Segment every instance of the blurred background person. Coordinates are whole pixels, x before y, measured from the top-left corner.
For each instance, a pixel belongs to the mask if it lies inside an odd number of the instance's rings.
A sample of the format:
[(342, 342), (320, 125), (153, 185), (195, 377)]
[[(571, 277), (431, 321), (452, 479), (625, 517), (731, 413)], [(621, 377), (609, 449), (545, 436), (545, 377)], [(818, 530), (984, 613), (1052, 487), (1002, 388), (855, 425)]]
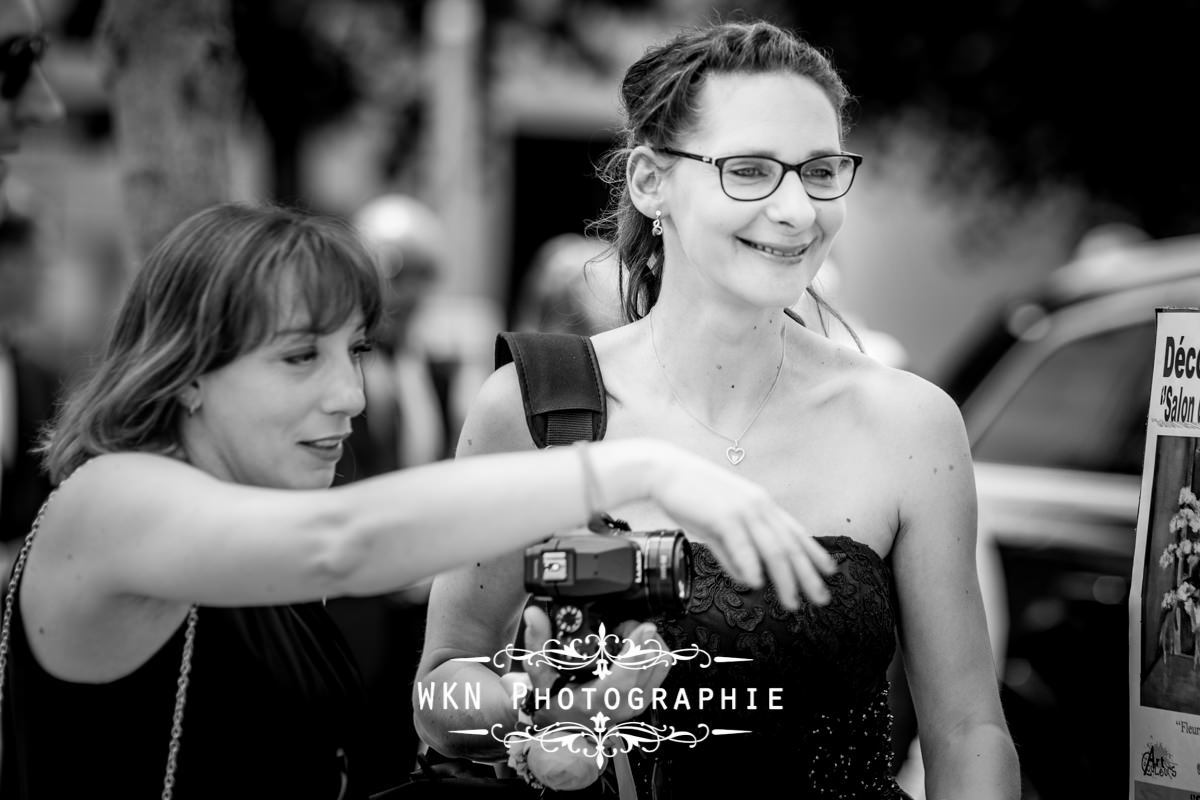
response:
[[(434, 365), (423, 344), (419, 312), (445, 271), (445, 229), (440, 219), (427, 205), (408, 195), (390, 192), (369, 200), (351, 218), (375, 258), (382, 277), (383, 306), (373, 354), (363, 362), (365, 412), (352, 420), (352, 429), (333, 484), (340, 485), (398, 469), (429, 463), (444, 458), (449, 435), (446, 384), (437, 382)], [(399, 591), (373, 596), (336, 598), (326, 605), (354, 652), (368, 693), (367, 714), (371, 785), (381, 788), (397, 784), (413, 769), (420, 741), (412, 724), (410, 695), (423, 635), (429, 583), (424, 581)]]
[[(0, 189), (4, 188), (10, 168), (8, 158), (19, 151), (27, 132), (31, 129), (57, 121), (63, 114), (62, 103), (42, 72), (41, 62), (49, 42), (43, 33), (40, 12), (31, 0), (6, 0), (0, 7)], [(8, 204), (0, 192), (0, 215)]]
[(383, 281), (384, 313), (371, 363), (364, 369), (368, 411), (356, 421), (355, 431), (338, 470), (342, 480), (350, 480), (401, 467), (415, 466), (445, 457), (447, 446), (446, 399), (436, 382), (431, 362), (422, 340), (418, 313), (445, 270), (445, 234), (442, 222), (428, 206), (405, 194), (386, 194), (367, 202), (353, 217), (353, 223), (377, 257)]
[(30, 0), (6, 0), (0, 4), (0, 587), (7, 583), (16, 545), (28, 530), (50, 486), (29, 451), (34, 444), (41, 425), (51, 417), (58, 379), (55, 373), (25, 353), (19, 341), (19, 330), (29, 322), (28, 311), (33, 306), (42, 262), (36, 223), (31, 218), (9, 214), (7, 178), (10, 170), (8, 158), (18, 152), (30, 129), (57, 121), (63, 115), (63, 106), (39, 66), (46, 47), (39, 12)]
[(536, 251), (519, 291), (513, 325), (513, 330), (567, 333), (589, 336), (623, 324), (617, 269), (614, 260), (607, 258), (608, 246), (603, 240), (574, 233), (563, 233), (550, 238)]
[(51, 486), (32, 451), (42, 427), (52, 415), (59, 379), (57, 372), (40, 360), (24, 343), (28, 342), (28, 326), (45, 264), (45, 255), (39, 244), (38, 229), (33, 219), (10, 211), (0, 221), (0, 462), (3, 466), (3, 478), (0, 484), (0, 585), (6, 584), (13, 558)]

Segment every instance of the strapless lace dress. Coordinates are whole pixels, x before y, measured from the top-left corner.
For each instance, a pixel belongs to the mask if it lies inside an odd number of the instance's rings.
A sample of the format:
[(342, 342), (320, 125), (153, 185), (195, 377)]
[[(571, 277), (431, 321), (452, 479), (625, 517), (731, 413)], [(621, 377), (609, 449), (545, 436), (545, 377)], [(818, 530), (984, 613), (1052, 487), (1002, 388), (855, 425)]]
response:
[[(838, 563), (837, 573), (828, 580), (833, 600), (824, 607), (806, 604), (790, 613), (780, 603), (772, 585), (756, 591), (731, 579), (704, 545), (693, 545), (693, 594), (687, 615), (675, 620), (656, 620), (665, 644), (673, 650), (694, 645), (713, 656), (747, 659), (703, 665), (700, 658), (675, 664), (664, 684), (668, 708), (653, 711), (648, 721), (688, 731), (722, 729), (748, 732), (709, 736), (693, 747), (666, 741), (654, 753), (640, 753), (633, 759), (642, 797), (681, 800), (701, 797), (780, 796), (774, 787), (786, 787), (786, 797), (873, 800), (906, 798), (892, 778), (892, 749), (887, 672), (896, 648), (893, 581), (889, 564), (866, 545), (848, 537), (819, 537)], [(701, 694), (712, 695), (703, 709), (697, 708)], [(686, 699), (683, 708), (676, 704), (681, 689)]]

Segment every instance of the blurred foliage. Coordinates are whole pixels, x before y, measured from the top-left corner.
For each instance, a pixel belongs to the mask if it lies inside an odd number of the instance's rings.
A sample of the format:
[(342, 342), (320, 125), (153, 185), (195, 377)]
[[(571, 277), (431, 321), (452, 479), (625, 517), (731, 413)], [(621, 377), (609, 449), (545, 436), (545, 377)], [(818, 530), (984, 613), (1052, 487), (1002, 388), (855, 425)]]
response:
[(322, 24), (322, 4), (301, 0), (237, 0), (232, 5), (234, 27), (238, 52), (244, 64), (246, 93), (270, 131), (294, 130), (300, 131), (336, 117), (352, 106), (359, 98), (359, 90), (346, 53), (327, 33)]
[[(1196, 78), (1195, 35), (1200, 28), (1200, 3), (1195, 0), (988, 0), (950, 5), (930, 2), (880, 3), (850, 0), (835, 4), (799, 4), (782, 0), (759, 0), (740, 4), (752, 11), (800, 29), (812, 42), (830, 50), (859, 102), (860, 121), (916, 112), (934, 125), (987, 143), (992, 169), (1001, 188), (1027, 192), (1046, 180), (1078, 183), (1092, 197), (1092, 224), (1113, 220), (1134, 222), (1156, 236), (1200, 232), (1200, 152), (1193, 145), (1196, 124), (1185, 106), (1196, 93), (1190, 84)], [(974, 179), (970, 170), (956, 169), (937, 177), (950, 183)]]
[[(949, 5), (929, 0), (889, 3), (855, 0), (826, 4), (765, 0), (484, 0), (490, 46), (535, 44), (554, 64), (602, 75), (619, 75), (628, 52), (612, 19), (656, 19), (666, 27), (680, 19), (763, 17), (797, 28), (815, 44), (830, 51), (858, 100), (857, 117), (861, 129), (901, 118), (968, 148), (951, 154), (935, 179), (953, 188), (986, 176), (997, 192), (1018, 196), (1048, 183), (1076, 184), (1091, 198), (1088, 224), (1115, 221), (1136, 223), (1155, 236), (1200, 232), (1200, 150), (1192, 146), (1196, 127), (1187, 108), (1197, 67), (1192, 40), (1200, 29), (1200, 0), (987, 0)], [(232, 0), (238, 48), (245, 61), (248, 99), (263, 119), (279, 153), (276, 170), (294, 170), (294, 152), (307, 133), (365, 102), (389, 109), (397, 142), (391, 167), (399, 169), (422, 125), (421, 22), (428, 0)], [(64, 0), (69, 8), (64, 35), (85, 34), (102, 0)]]
[[(860, 126), (888, 130), (887, 123), (901, 119), (946, 143), (945, 168), (930, 177), (953, 193), (982, 183), (1010, 199), (1031, 198), (1048, 185), (1075, 186), (1088, 197), (1082, 227), (1109, 222), (1135, 223), (1155, 237), (1200, 232), (1200, 150), (1190, 146), (1195, 126), (1183, 105), (1194, 93), (1188, 83), (1196, 73), (1193, 39), (1200, 26), (1200, 0), (985, 0), (951, 5), (925, 0), (883, 4), (865, 0), (821, 4), (776, 0), (718, 0), (714, 2), (603, 0), (496, 0), (487, 4), (493, 26), (516, 23), (557, 41), (570, 60), (601, 73), (621, 47), (601, 44), (593, 33), (599, 9), (631, 17), (656, 13), (660, 19), (740, 19), (758, 15), (797, 29), (813, 43), (831, 53), (857, 99), (856, 117)], [(1155, 170), (1141, 169), (1143, 160), (1155, 163)]]
[[(382, 0), (232, 0), (232, 15), (236, 44), (245, 69), (246, 100), (263, 122), (274, 150), (275, 198), (287, 202), (301, 202), (298, 170), (299, 150), (306, 136), (319, 127), (333, 122), (365, 103), (393, 113), (396, 154), (406, 151), (420, 125), (419, 78), (420, 21), (425, 3)], [(397, 168), (398, 154), (387, 167)]]

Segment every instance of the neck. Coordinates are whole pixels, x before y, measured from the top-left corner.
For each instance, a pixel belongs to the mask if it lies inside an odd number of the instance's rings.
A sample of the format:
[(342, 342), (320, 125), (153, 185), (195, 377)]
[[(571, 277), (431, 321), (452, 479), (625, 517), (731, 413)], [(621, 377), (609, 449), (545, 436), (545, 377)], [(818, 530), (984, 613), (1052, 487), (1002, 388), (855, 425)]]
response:
[(780, 374), (785, 344), (783, 339), (788, 321), (782, 310), (761, 311), (735, 319), (725, 315), (707, 315), (689, 310), (679, 314), (668, 306), (656, 307), (647, 321), (647, 334), (653, 334), (651, 354), (668, 387), (688, 413), (731, 438), (737, 437), (755, 413)]

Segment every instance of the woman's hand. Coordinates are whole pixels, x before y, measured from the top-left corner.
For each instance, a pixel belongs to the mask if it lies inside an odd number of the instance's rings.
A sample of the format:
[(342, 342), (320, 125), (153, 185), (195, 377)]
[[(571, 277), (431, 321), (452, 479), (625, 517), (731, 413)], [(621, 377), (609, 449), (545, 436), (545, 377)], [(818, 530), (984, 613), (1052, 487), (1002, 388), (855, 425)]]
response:
[(738, 580), (755, 587), (763, 585), (763, 564), (784, 606), (793, 610), (799, 607), (799, 589), (818, 605), (828, 603), (829, 593), (822, 576), (832, 574), (836, 568), (833, 559), (796, 519), (776, 503), (762, 487), (679, 448), (668, 445), (672, 452), (669, 464), (652, 484), (651, 497), (686, 529), (688, 536), (709, 546), (725, 568)]
[[(568, 683), (561, 691), (570, 692), (571, 702), (559, 704), (558, 695), (552, 688), (560, 673), (551, 666), (532, 658), (525, 667), (531, 683), (530, 691), (550, 692), (550, 707), (538, 706), (532, 719), (540, 727), (563, 721), (576, 722), (590, 729), (594, 727), (592, 717), (601, 712), (607, 717), (606, 727), (638, 717), (649, 704), (653, 690), (661, 685), (670, 669), (669, 665), (664, 663), (645, 669), (628, 668), (617, 665), (604, 677), (585, 682)], [(525, 611), (525, 647), (539, 650), (551, 637), (550, 620), (540, 607), (530, 606)], [(661, 646), (653, 623), (625, 624), (618, 630), (630, 647)], [(620, 702), (616, 708), (611, 708), (605, 698), (615, 689)], [(640, 698), (643, 704), (639, 708), (635, 698)]]
[[(597, 732), (597, 738), (603, 739), (603, 729), (638, 716), (645, 709), (630, 705), (630, 690), (640, 689), (642, 697), (648, 699), (652, 690), (660, 686), (669, 670), (669, 665), (660, 665), (647, 669), (627, 669), (619, 666), (602, 678), (580, 684), (567, 684), (563, 690), (571, 693), (572, 700), (565, 709), (558, 702), (558, 694), (552, 688), (560, 673), (549, 665), (530, 659), (524, 673), (509, 673), (500, 679), (516, 705), (518, 696), (539, 689), (552, 692), (549, 708), (539, 706), (535, 711), (535, 728), (543, 729), (557, 722), (574, 722)], [(595, 744), (577, 740), (574, 751), (564, 743), (549, 750), (536, 740), (517, 742), (510, 746), (508, 764), (528, 779), (532, 777), (538, 785), (556, 791), (576, 791), (591, 785), (600, 777), (601, 770), (596, 763)], [(525, 612), (525, 647), (542, 650), (551, 637), (550, 623), (545, 611), (531, 605)], [(623, 650), (655, 641), (656, 630), (653, 624), (627, 621), (619, 625), (617, 634), (626, 644)], [(612, 689), (616, 689), (621, 699), (620, 705), (614, 709), (602, 697)], [(595, 716), (602, 712), (606, 718), (601, 725)], [(595, 692), (582, 691), (593, 687)]]
[(536, 743), (530, 743), (527, 764), (534, 778), (545, 787), (554, 791), (577, 791), (588, 787), (599, 778), (601, 771), (596, 764), (594, 756), (587, 755), (582, 751), (572, 752), (565, 746), (553, 751), (548, 750)]

